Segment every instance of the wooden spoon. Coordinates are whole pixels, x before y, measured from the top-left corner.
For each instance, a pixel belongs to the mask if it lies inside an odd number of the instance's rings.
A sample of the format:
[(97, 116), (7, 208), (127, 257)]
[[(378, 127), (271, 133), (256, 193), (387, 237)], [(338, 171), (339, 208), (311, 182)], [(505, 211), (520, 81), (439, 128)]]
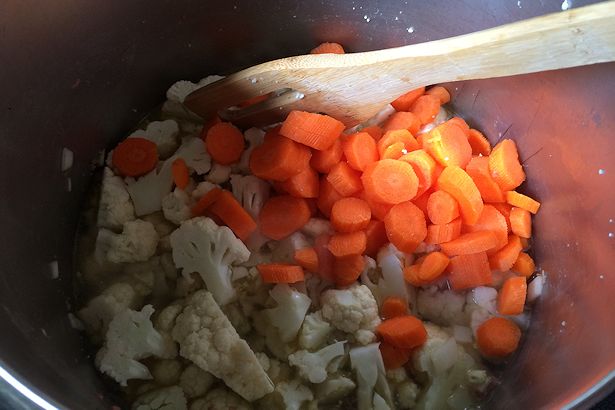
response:
[[(227, 120), (261, 125), (281, 120), (290, 109), (327, 113), (350, 126), (363, 122), (373, 116), (387, 104), (405, 92), (422, 86), (451, 81), (499, 77), (615, 61), (615, 0), (522, 21), (482, 31), (446, 39), (384, 50), (340, 55), (330, 54), (297, 56), (276, 60), (251, 67), (194, 91), (183, 102), (187, 108), (204, 118), (210, 118), (217, 113)], [(241, 101), (274, 92), (268, 100), (243, 109), (225, 109)]]

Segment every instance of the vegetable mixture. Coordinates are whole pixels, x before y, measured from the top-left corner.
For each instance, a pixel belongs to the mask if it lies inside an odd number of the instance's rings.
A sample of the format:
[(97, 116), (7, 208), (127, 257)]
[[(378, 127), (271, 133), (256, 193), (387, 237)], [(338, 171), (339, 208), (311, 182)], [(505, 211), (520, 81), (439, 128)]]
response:
[[(515, 352), (529, 321), (528, 306), (539, 294), (543, 282), (528, 251), (533, 217), (541, 203), (515, 190), (526, 180), (514, 140), (502, 139), (493, 148), (482, 133), (445, 109), (451, 94), (441, 86), (413, 90), (401, 96), (378, 118), (347, 131), (341, 122), (324, 114), (294, 111), (280, 124), (243, 130), (217, 118), (205, 121), (183, 108), (182, 101), (191, 91), (221, 77), (211, 76), (196, 84), (182, 80), (170, 88), (159, 117), (128, 136), (109, 153), (100, 185), (85, 212), (78, 247), (78, 292), (84, 304), (76, 313), (96, 351), (95, 366), (118, 385), (126, 403), (134, 409), (306, 409), (331, 408), (386, 409), (461, 409), (478, 405), (494, 381), (492, 369)], [(344, 52), (339, 44), (325, 43), (312, 52)]]

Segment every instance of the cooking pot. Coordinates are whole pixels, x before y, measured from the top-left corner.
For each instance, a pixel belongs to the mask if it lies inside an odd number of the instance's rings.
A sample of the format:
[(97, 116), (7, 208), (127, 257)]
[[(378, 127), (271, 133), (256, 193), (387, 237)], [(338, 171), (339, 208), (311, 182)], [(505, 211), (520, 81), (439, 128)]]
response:
[[(24, 395), (63, 409), (108, 409), (116, 402), (93, 367), (80, 333), (71, 327), (67, 312), (72, 306), (72, 254), (79, 213), (91, 175), (92, 161), (102, 149), (111, 147), (150, 110), (162, 101), (167, 87), (179, 78), (196, 80), (209, 73), (225, 74), (270, 59), (304, 53), (322, 41), (338, 41), (351, 51), (363, 51), (439, 39), (592, 2), (577, 0), (513, 0), (359, 1), (343, 0), (299, 1), (291, 0), (169, 1), (57, 1), (5, 0), (0, 8), (0, 84), (3, 95), (0, 105), (0, 229), (3, 245), (0, 255), (0, 373), (5, 406), (13, 409), (33, 406)], [(615, 265), (615, 64), (599, 65), (523, 76), (449, 84), (456, 110), (494, 142), (503, 137), (516, 139), (528, 178), (527, 191), (543, 203), (535, 222), (534, 256), (547, 278), (545, 289), (536, 306), (529, 332), (516, 359), (505, 370), (486, 407), (502, 409), (588, 407), (615, 387), (615, 317), (614, 313)], [(63, 147), (75, 154), (71, 168), (61, 171)]]

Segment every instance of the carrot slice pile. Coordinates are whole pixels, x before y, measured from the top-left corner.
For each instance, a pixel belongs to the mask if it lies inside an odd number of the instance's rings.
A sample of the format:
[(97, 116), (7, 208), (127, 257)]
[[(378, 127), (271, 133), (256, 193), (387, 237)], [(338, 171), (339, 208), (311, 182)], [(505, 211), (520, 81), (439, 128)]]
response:
[(313, 169), (321, 173), (328, 173), (335, 165), (339, 163), (343, 155), (343, 151), (342, 142), (338, 139), (326, 150), (319, 151), (317, 150), (314, 151), (311, 158), (310, 163)]
[(483, 208), (483, 202), (481, 198), (480, 193), (474, 182), (464, 170), (455, 166), (449, 166), (443, 170), (437, 182), (439, 189), (449, 193), (456, 199), (459, 205), (461, 215), (465, 223), (469, 225), (475, 224), (479, 218)]
[(437, 179), (436, 170), (437, 166), (435, 160), (425, 151), (420, 149), (408, 153), (399, 158), (401, 161), (409, 163), (412, 167), (418, 179), (417, 197), (420, 196), (430, 189)]
[(418, 189), (418, 179), (411, 165), (405, 162), (391, 159), (384, 159), (369, 165), (365, 170), (361, 178), (366, 194), (370, 196), (374, 201), (391, 204), (396, 204), (410, 200), (415, 197)]
[(359, 173), (351, 168), (346, 162), (340, 162), (332, 168), (326, 178), (327, 180), (338, 193), (345, 197), (352, 195), (358, 192), (362, 189), (361, 178)]
[(459, 209), (457, 201), (447, 192), (438, 190), (431, 194), (427, 202), (427, 213), (432, 223), (437, 224), (445, 224), (451, 222), (459, 216)]
[(342, 146), (345, 157), (350, 167), (358, 171), (362, 171), (370, 164), (378, 160), (379, 158), (376, 142), (372, 136), (366, 132), (360, 132), (349, 136), (342, 141)]
[(422, 211), (411, 202), (406, 202), (393, 206), (385, 218), (385, 228), (390, 242), (403, 252), (408, 253), (412, 253), (421, 242), (426, 238), (427, 230), (425, 217)]
[(470, 160), (472, 156), (472, 149), (469, 142), (462, 129), (456, 125), (447, 122), (440, 125), (430, 131), (423, 144), (423, 148), (437, 161), (443, 166), (456, 166), (464, 168)]
[(451, 241), (458, 237), (461, 233), (462, 224), (461, 217), (449, 223), (443, 224), (432, 224), (427, 227), (427, 235), (424, 241), (429, 244), (440, 244)]
[(332, 226), (336, 231), (349, 233), (365, 229), (371, 221), (371, 210), (367, 202), (361, 199), (352, 197), (340, 199), (333, 204), (330, 217)]
[(319, 174), (310, 167), (306, 167), (303, 171), (289, 178), (285, 181), (280, 183), (280, 187), (287, 193), (293, 196), (304, 198), (317, 198), (319, 194)]
[(306, 146), (319, 150), (325, 150), (331, 147), (334, 142), (338, 139), (345, 127), (343, 123), (329, 116), (320, 114), (301, 111), (291, 111), (282, 125), (280, 130), (280, 134)]
[(505, 202), (505, 197), (500, 187), (492, 177), (489, 168), (489, 157), (473, 157), (466, 166), (466, 171), (472, 179), (480, 192), (483, 201), (488, 202)]

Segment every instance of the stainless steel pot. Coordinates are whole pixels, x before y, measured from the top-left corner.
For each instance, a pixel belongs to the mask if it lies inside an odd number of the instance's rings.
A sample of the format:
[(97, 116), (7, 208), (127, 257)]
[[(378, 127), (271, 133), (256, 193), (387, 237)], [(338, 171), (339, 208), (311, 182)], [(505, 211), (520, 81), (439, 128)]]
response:
[[(0, 376), (6, 381), (11, 375), (55, 407), (78, 409), (109, 408), (113, 401), (85, 355), (79, 333), (70, 327), (66, 312), (71, 292), (72, 245), (79, 211), (90, 176), (90, 162), (101, 149), (112, 145), (149, 110), (162, 100), (166, 88), (176, 79), (197, 79), (208, 73), (226, 73), (266, 60), (304, 52), (323, 40), (338, 41), (354, 52), (438, 39), (559, 10), (566, 4), (577, 7), (591, 2), (578, 0), (490, 0), (384, 1), (323, 0), (318, 2), (269, 0), (195, 1), (109, 1), (103, 2), (7, 0), (0, 7), (0, 83), (4, 94), (0, 106), (0, 230), (4, 244), (0, 256)], [(530, 331), (516, 361), (507, 370), (487, 407), (507, 409), (532, 408), (588, 407), (615, 386), (615, 319), (612, 296), (615, 285), (615, 138), (615, 64), (601, 65), (526, 76), (452, 84), (456, 109), (493, 141), (504, 136), (517, 140), (530, 182), (527, 190), (544, 204), (535, 223), (535, 257), (549, 279), (543, 296), (537, 305)], [(76, 159), (71, 170), (61, 172), (61, 148), (73, 150)], [(58, 261), (60, 279), (50, 277), (51, 261)], [(7, 407), (20, 408), (21, 399), (12, 403), (5, 393)]]

